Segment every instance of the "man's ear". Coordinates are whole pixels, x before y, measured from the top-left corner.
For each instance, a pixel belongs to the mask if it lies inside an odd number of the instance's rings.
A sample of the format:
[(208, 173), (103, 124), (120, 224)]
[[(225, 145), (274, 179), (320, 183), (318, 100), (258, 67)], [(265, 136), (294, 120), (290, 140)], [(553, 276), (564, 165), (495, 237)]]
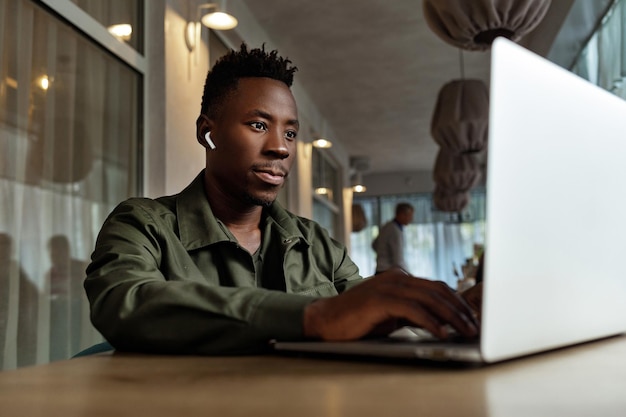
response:
[(202, 114), (198, 118), (196, 122), (197, 127), (196, 134), (196, 139), (203, 147), (207, 148), (208, 144), (205, 138), (207, 132), (211, 131), (213, 124), (212, 120), (206, 115)]

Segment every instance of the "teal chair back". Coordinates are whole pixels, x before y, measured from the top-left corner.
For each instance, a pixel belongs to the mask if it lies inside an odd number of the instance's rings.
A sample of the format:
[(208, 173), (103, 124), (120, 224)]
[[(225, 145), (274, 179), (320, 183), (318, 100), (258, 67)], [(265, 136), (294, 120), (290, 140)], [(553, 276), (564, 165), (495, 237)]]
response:
[(80, 357), (87, 356), (98, 353), (101, 353), (114, 350), (114, 347), (105, 341), (94, 345), (83, 350), (74, 355), (72, 358), (76, 358)]

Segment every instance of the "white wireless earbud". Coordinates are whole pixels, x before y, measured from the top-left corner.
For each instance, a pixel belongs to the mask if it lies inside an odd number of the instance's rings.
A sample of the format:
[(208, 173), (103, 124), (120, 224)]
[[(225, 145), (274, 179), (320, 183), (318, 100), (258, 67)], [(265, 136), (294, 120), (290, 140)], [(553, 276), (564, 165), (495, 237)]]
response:
[(208, 145), (212, 150), (216, 149), (216, 145), (213, 142), (210, 135), (210, 131), (207, 131), (205, 135), (205, 139)]

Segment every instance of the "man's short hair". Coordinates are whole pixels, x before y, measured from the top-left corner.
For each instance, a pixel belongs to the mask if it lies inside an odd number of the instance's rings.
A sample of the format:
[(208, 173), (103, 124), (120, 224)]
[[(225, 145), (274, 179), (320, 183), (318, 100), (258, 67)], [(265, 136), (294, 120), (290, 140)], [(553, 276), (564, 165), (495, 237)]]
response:
[(396, 210), (395, 211), (396, 215), (411, 211), (412, 212), (414, 211), (414, 207), (411, 204), (404, 202), (400, 203), (399, 202), (396, 206)]
[(291, 88), (294, 73), (298, 68), (291, 65), (291, 60), (279, 56), (276, 50), (266, 52), (264, 47), (248, 50), (246, 44), (242, 43), (239, 51), (231, 51), (217, 60), (213, 67), (207, 74), (203, 92), (201, 108), (201, 115), (214, 116), (225, 98), (238, 87), (238, 79), (249, 77), (265, 77), (281, 81)]

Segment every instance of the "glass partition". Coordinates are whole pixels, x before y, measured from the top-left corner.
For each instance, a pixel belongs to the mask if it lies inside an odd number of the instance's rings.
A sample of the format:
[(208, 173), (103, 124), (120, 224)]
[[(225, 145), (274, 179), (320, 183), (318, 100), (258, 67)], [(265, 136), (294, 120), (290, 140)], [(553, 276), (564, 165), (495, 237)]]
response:
[(143, 37), (144, 27), (143, 16), (144, 18), (144, 0), (72, 0), (70, 1), (78, 6), (109, 30), (119, 41), (128, 44), (140, 53), (144, 52), (144, 41)]
[(313, 195), (313, 219), (326, 228), (332, 237), (338, 238), (338, 228), (340, 212), (340, 200), (342, 197), (339, 174), (339, 171), (330, 158), (324, 151), (316, 148), (312, 148), (312, 173)]
[(140, 172), (142, 76), (68, 24), (28, 0), (0, 1), (0, 150), (0, 370), (67, 358), (102, 339), (89, 321), (89, 309), (82, 285), (86, 266), (98, 232), (106, 216), (118, 202), (138, 193), (141, 182)]

